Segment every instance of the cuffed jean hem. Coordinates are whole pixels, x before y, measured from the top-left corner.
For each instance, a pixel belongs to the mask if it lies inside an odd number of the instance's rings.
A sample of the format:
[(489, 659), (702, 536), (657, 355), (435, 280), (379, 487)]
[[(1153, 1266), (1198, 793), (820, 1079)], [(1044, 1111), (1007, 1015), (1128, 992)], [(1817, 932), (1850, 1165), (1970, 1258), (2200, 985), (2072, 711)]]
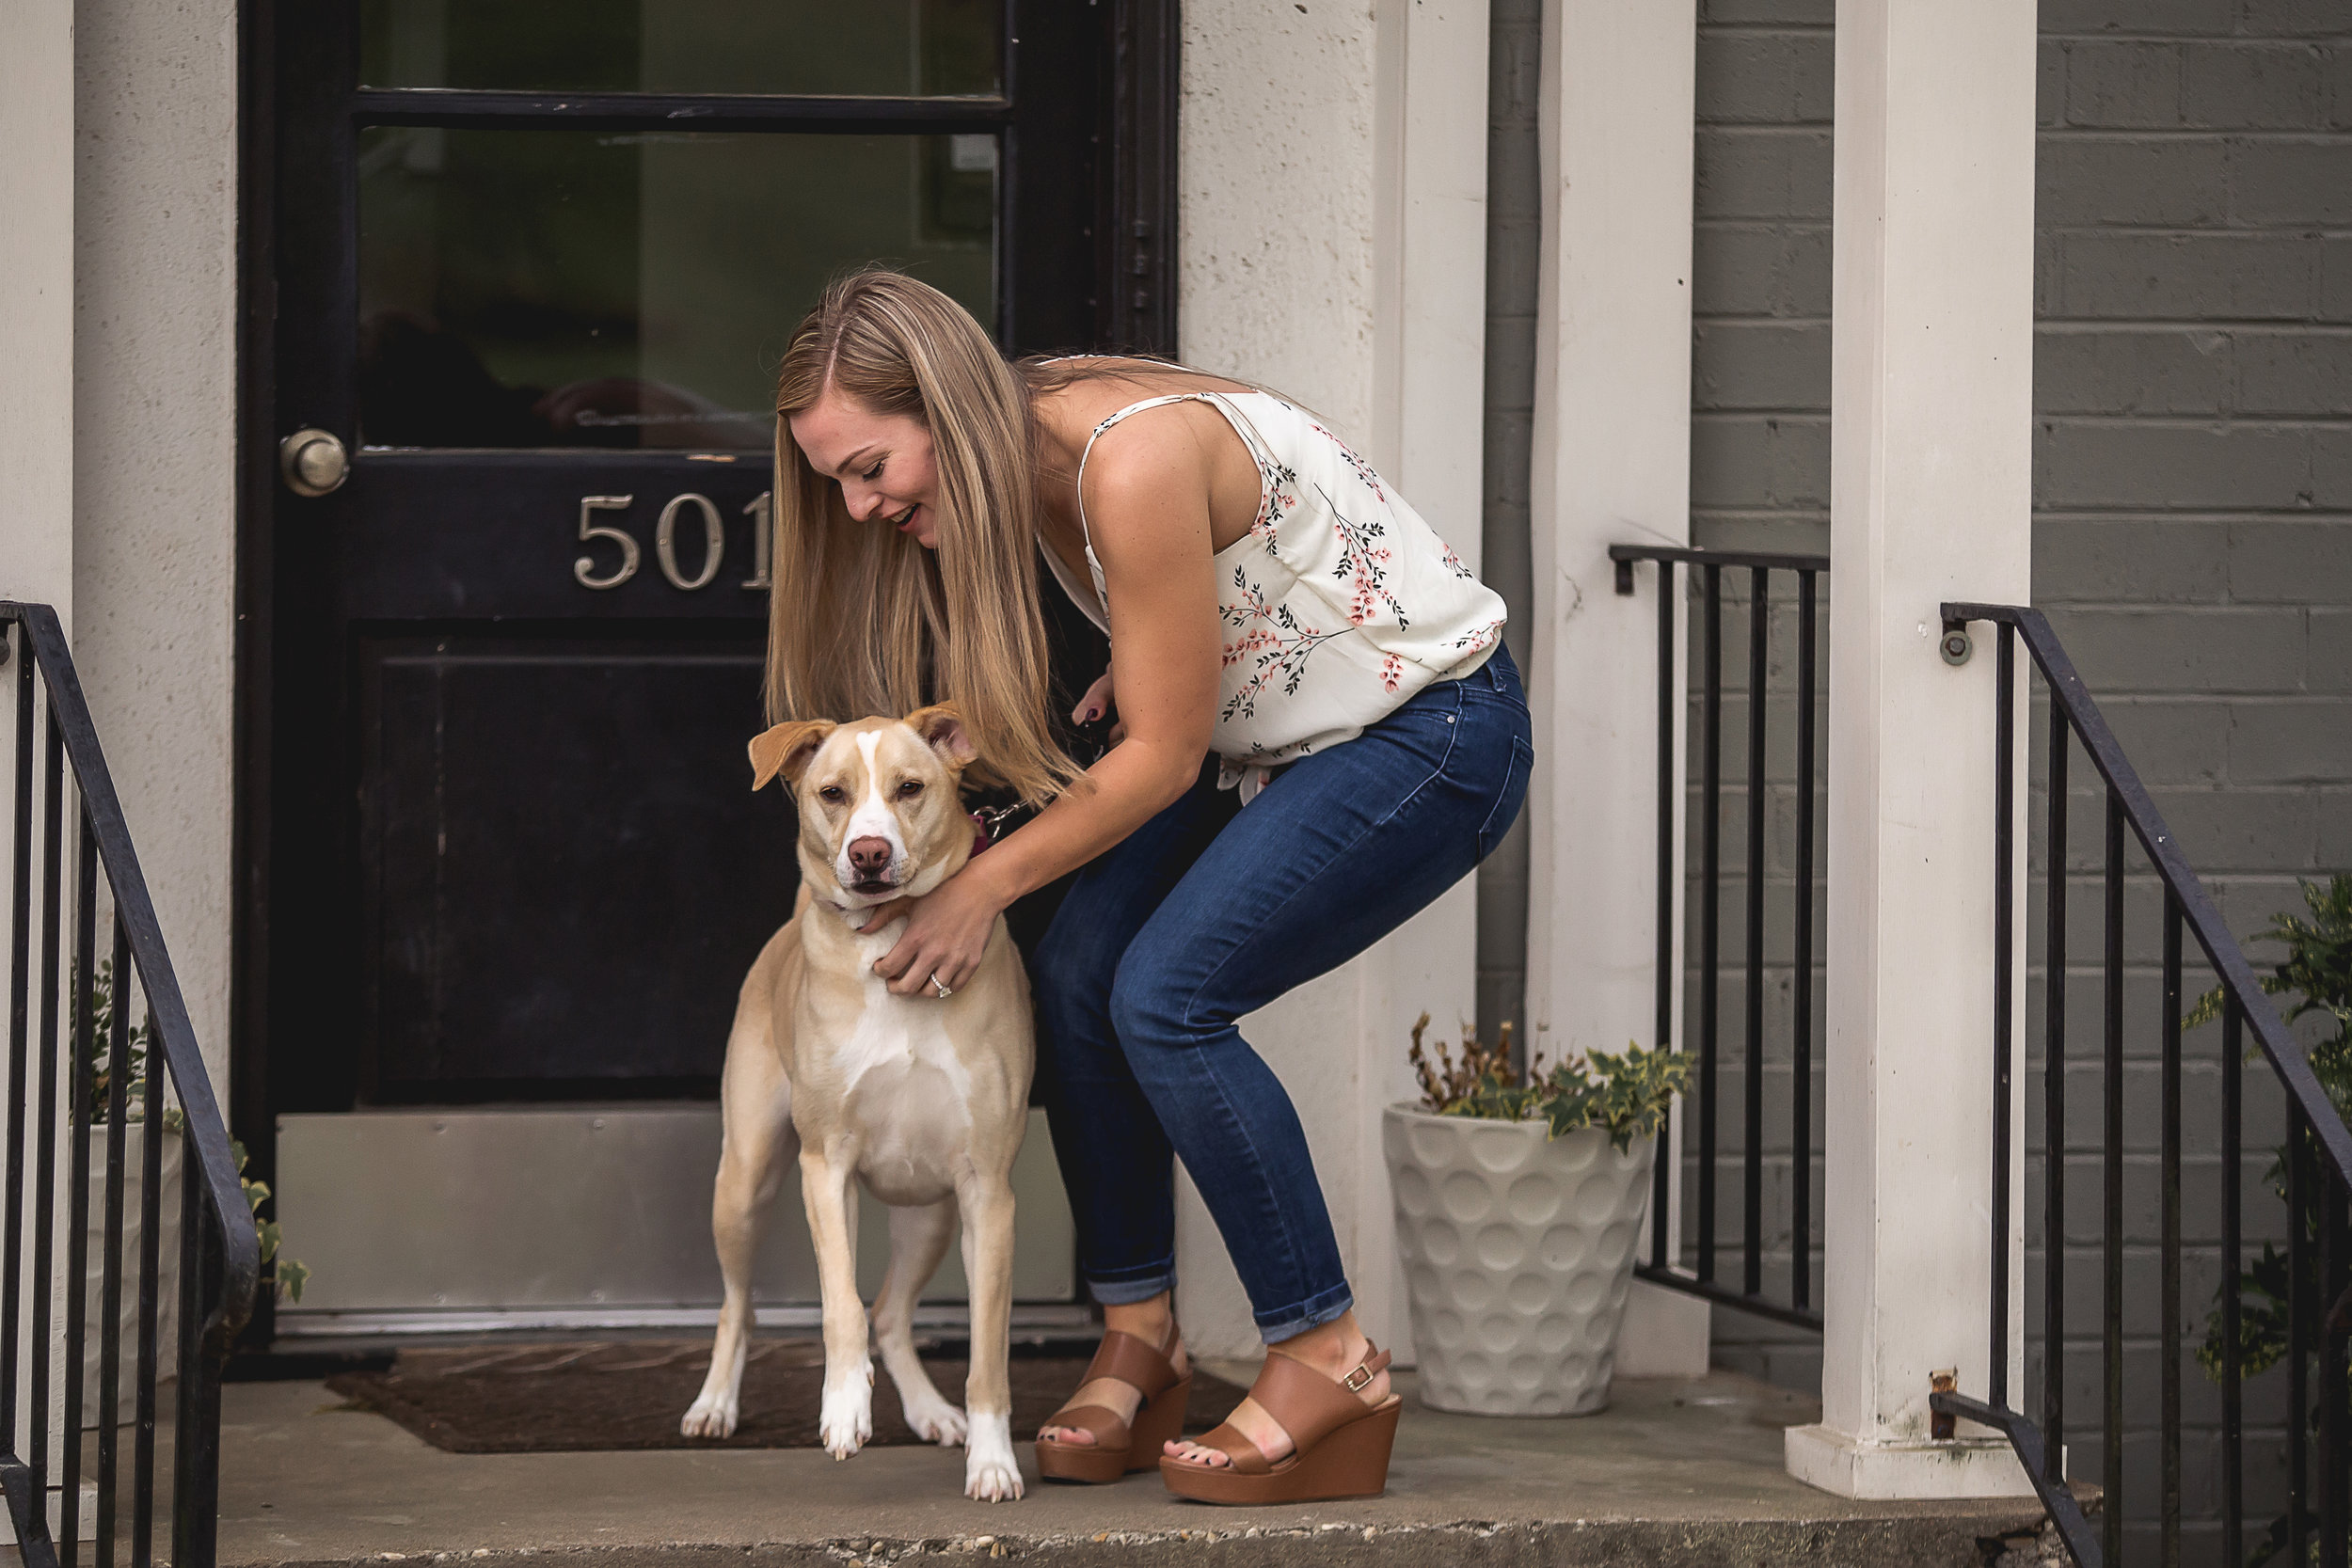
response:
[(1086, 1280), (1089, 1291), (1098, 1304), (1107, 1307), (1136, 1304), (1172, 1291), (1175, 1281), (1173, 1270), (1167, 1270), (1147, 1276), (1111, 1280)]
[(1305, 1304), (1270, 1314), (1256, 1314), (1257, 1323), (1263, 1342), (1271, 1345), (1289, 1339), (1337, 1319), (1351, 1310), (1353, 1303), (1352, 1291), (1343, 1284), (1311, 1297)]

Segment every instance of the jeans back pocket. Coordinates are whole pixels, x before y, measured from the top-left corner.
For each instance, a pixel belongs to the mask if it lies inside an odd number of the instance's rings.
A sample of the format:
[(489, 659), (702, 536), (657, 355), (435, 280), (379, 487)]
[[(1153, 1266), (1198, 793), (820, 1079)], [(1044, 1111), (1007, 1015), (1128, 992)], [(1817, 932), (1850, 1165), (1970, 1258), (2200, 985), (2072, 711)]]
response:
[(1524, 800), (1534, 756), (1531, 741), (1516, 734), (1511, 740), (1511, 751), (1506, 771), (1493, 806), (1479, 832), (1477, 842), (1477, 857), (1482, 862), (1488, 857), (1518, 818)]

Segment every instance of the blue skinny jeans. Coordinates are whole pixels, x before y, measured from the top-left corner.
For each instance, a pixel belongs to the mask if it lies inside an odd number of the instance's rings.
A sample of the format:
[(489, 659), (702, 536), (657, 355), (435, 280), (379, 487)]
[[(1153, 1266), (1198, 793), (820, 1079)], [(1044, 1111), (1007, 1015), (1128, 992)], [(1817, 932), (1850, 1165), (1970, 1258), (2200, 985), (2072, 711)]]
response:
[(1041, 1087), (1078, 1233), (1081, 1273), (1103, 1304), (1138, 1303), (1172, 1288), (1175, 1276), (1172, 1156), (1182, 1159), (1217, 1225), (1268, 1344), (1341, 1317), (1353, 1302), (1300, 1120), (1281, 1083), (1236, 1029), (1237, 1019), (1362, 952), (1473, 870), (1518, 817), (1534, 759), (1527, 708), (1510, 654), (1501, 647), (1478, 672), (1433, 685), (1353, 739), (1284, 767), (1245, 809), (1217, 787), (1214, 757), (1189, 793), (1080, 872), (1030, 959), (1041, 1045)]

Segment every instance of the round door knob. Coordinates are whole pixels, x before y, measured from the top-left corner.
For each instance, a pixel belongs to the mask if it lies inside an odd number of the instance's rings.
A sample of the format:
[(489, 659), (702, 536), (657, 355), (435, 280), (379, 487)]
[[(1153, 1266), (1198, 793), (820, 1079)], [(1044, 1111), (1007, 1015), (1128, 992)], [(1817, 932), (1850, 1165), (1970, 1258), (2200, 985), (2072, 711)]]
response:
[(289, 489), (304, 497), (321, 497), (337, 489), (344, 483), (349, 471), (349, 457), (342, 441), (330, 432), (308, 427), (286, 436), (280, 443), (280, 467)]

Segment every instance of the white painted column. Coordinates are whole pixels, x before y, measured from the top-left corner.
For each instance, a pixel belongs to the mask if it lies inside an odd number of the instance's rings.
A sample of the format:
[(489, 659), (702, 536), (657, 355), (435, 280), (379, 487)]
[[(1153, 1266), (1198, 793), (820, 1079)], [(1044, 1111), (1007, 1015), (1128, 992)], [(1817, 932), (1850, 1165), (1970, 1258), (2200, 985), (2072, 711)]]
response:
[[(1688, 543), (1695, 8), (1686, 4), (1627, 4), (1622, 0), (1555, 0), (1545, 9), (1541, 99), (1544, 205), (1532, 487), (1534, 626), (1527, 678), (1538, 761), (1529, 798), (1531, 883), (1528, 967), (1529, 1046), (1556, 1060), (1592, 1049), (1656, 1043), (1657, 609), (1655, 568), (1639, 567), (1636, 595), (1617, 596), (1607, 548), (1615, 542)], [(1708, 1314), (1704, 1302), (1637, 1283), (1620, 1348), (1621, 1373), (1696, 1375), (1706, 1370)]]
[[(1938, 657), (1938, 603), (1950, 598), (2026, 603), (2028, 594), (2036, 22), (2034, 0), (1840, 0), (1837, 11), (1830, 686), (1823, 1422), (1787, 1433), (1787, 1465), (1798, 1478), (1846, 1496), (1929, 1497), (2023, 1493), (2026, 1483), (2005, 1443), (1981, 1435), (1929, 1442), (1931, 1372), (1956, 1368), (1961, 1392), (1988, 1391), (1992, 1126), (1994, 661), (1988, 650), (1957, 670)], [(2010, 1401), (2022, 1398), (2022, 1335), (2010, 1335)], [(2021, 1213), (2012, 1212), (2012, 1281), (2023, 1282)], [(2014, 994), (2025, 994), (2021, 941)], [(2010, 1189), (2023, 1203), (2022, 1160)]]
[(232, 831), (237, 427), (237, 9), (234, 0), (115, 0), (79, 11), (77, 113), (83, 124), (75, 188), (74, 655), (215, 1088), (227, 1094), (232, 957), (228, 911), (234, 898)]
[(71, 626), (73, 483), (74, 10), (72, 0), (13, 0), (0, 14), (0, 595), (52, 603)]

